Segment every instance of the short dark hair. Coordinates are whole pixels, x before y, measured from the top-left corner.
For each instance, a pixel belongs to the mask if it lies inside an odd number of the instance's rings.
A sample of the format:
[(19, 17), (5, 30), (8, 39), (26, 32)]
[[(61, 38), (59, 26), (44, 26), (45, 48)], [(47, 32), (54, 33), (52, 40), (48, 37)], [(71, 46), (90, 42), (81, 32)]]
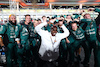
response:
[(64, 18), (63, 14), (62, 16), (61, 14), (60, 18), (63, 17)]
[(42, 16), (42, 18), (45, 17), (47, 16)]
[(63, 21), (63, 19), (58, 20), (61, 21)]
[(38, 18), (37, 21), (41, 21), (42, 20)]
[(74, 20), (71, 24), (71, 25), (75, 23), (77, 24), (76, 20), (75, 22)]
[(50, 28), (52, 29), (57, 28), (57, 27), (58, 26), (54, 25)]
[(25, 16), (26, 19), (26, 16), (30, 16), (31, 15), (27, 14)]

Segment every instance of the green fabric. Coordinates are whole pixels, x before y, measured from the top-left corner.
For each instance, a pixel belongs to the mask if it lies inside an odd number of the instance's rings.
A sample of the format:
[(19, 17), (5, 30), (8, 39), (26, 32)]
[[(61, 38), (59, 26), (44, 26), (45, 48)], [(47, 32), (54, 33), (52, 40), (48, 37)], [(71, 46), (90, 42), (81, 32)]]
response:
[(10, 23), (6, 23), (6, 24), (1, 26), (0, 34), (3, 35), (3, 34), (7, 34), (8, 40), (10, 42), (14, 43), (15, 41), (15, 25), (13, 25)]
[(1, 35), (5, 33), (6, 31), (6, 26), (4, 25), (0, 25), (0, 33)]
[(56, 16), (58, 15), (54, 15), (54, 18), (58, 17)]
[(85, 31), (80, 27), (75, 31), (71, 30), (72, 33), (76, 40), (77, 39), (84, 39), (85, 35), (84, 33)]
[[(87, 54), (90, 53), (86, 50), (88, 50), (87, 45), (86, 47), (85, 41), (81, 40), (76, 40), (70, 45), (69, 50), (69, 54), (70, 62), (74, 62), (75, 55), (74, 54), (75, 51), (81, 47), (79, 46), (83, 46), (86, 56), (85, 54), (86, 59), (88, 56)], [(76, 60), (79, 61), (79, 59)], [(86, 60), (85, 59), (85, 61), (86, 61)]]
[(71, 42), (66, 45), (68, 45), (72, 44), (75, 40), (74, 36), (72, 34), (71, 32), (69, 36), (68, 35), (68, 40)]
[(25, 25), (19, 25), (21, 24), (17, 25), (15, 34), (17, 35), (15, 36), (19, 38), (20, 36), (21, 44), (23, 44), (27, 43), (28, 40), (29, 42), (29, 33), (27, 29), (27, 26)]
[(66, 15), (64, 15), (64, 18), (66, 18)]
[[(18, 62), (20, 67), (23, 67), (23, 62), (24, 60), (27, 64), (27, 60), (28, 62), (31, 56), (30, 47), (30, 40), (29, 39), (30, 35), (33, 31), (30, 32), (29, 29), (30, 28), (27, 24), (26, 26), (23, 22), (23, 24), (19, 24), (17, 25), (15, 35), (16, 33), (16, 38), (20, 38), (21, 45), (24, 47), (21, 49), (20, 50), (17, 46), (18, 59)], [(23, 57), (24, 55), (24, 59)], [(32, 33), (32, 35), (33, 35), (33, 34)]]
[[(94, 62), (95, 60), (94, 67), (99, 67), (100, 65), (99, 66), (100, 61), (97, 59), (99, 59), (98, 54), (99, 56), (98, 52), (99, 54), (99, 48), (98, 50), (99, 46), (100, 43), (98, 41), (96, 36), (97, 28), (95, 21), (94, 21), (90, 19), (83, 19), (82, 22), (81, 26), (84, 28), (86, 37), (87, 43), (89, 50), (89, 55), (88, 53), (89, 59), (86, 61), (90, 62), (89, 61), (91, 54), (92, 48), (94, 51), (93, 50), (94, 56), (94, 60), (95, 58)], [(86, 63), (88, 62), (83, 61)], [(86, 26), (86, 28), (83, 27)]]
[(77, 19), (81, 16), (79, 14), (75, 14), (74, 20), (75, 19)]
[(96, 8), (95, 9), (95, 10), (93, 11), (98, 12), (100, 13), (100, 9)]
[[(7, 46), (7, 50), (6, 54), (7, 60), (7, 67), (12, 67), (13, 63), (12, 60), (13, 58), (15, 62), (17, 58), (16, 52), (17, 54), (16, 50), (15, 37), (15, 27), (17, 26), (10, 24), (12, 23), (7, 23), (5, 24), (0, 26), (0, 35), (4, 36), (2, 37), (3, 39), (4, 40), (6, 41), (7, 44), (6, 45), (4, 41), (5, 47), (6, 46)], [(6, 37), (6, 40), (5, 38), (3, 37)], [(5, 35), (6, 35), (7, 36), (5, 36)]]
[[(59, 47), (60, 51), (60, 58), (63, 60), (65, 60), (67, 56), (67, 47), (66, 38), (65, 38), (61, 40), (60, 45), (60, 49)], [(65, 32), (61, 29), (63, 28), (58, 27), (57, 28), (58, 33), (62, 33)]]
[[(62, 39), (60, 43), (66, 51), (67, 48), (66, 43), (66, 38)], [(65, 32), (61, 29), (63, 28), (58, 27), (57, 28), (58, 33), (62, 33)]]
[[(97, 27), (96, 27), (96, 24), (95, 21), (92, 20), (90, 19), (82, 19), (81, 21), (84, 22), (81, 24), (81, 27), (83, 27), (83, 28), (85, 29), (85, 34), (86, 34), (86, 37), (88, 40), (95, 40), (96, 38)], [(84, 28), (84, 24), (86, 27)], [(86, 25), (85, 24), (86, 24)]]
[(100, 67), (100, 44), (99, 42), (98, 48), (97, 52), (98, 50), (97, 55), (97, 61), (98, 61), (96, 66), (94, 67)]
[[(86, 29), (85, 28), (86, 32), (86, 36), (89, 41), (90, 39), (93, 40), (97, 39), (96, 38), (96, 34), (97, 30), (95, 22), (93, 22), (91, 26), (90, 23), (88, 23)], [(92, 22), (92, 21), (91, 20), (91, 22)]]
[(47, 26), (45, 26), (41, 29), (46, 30), (49, 32), (51, 31), (51, 27), (54, 25), (51, 24), (47, 24)]
[[(7, 50), (6, 54), (7, 60), (7, 67), (13, 67), (13, 64), (12, 59), (14, 59), (14, 61), (17, 60), (17, 55), (16, 57), (17, 54), (16, 49), (17, 51), (16, 46), (16, 44), (14, 43), (9, 43), (7, 46)], [(14, 54), (15, 54), (15, 55), (14, 56)]]
[[(74, 40), (71, 42), (70, 43), (69, 50), (70, 58), (70, 62), (74, 62), (75, 55), (74, 54), (75, 51), (80, 48), (81, 45), (84, 49), (85, 55), (84, 61), (87, 62), (88, 62), (89, 54), (88, 56), (89, 52), (88, 45), (86, 44), (85, 39), (85, 33), (84, 35), (85, 31), (83, 30), (82, 29), (80, 26), (76, 31), (71, 30), (71, 35), (69, 39), (68, 37), (69, 41)], [(73, 37), (73, 39), (70, 38)], [(76, 60), (79, 61), (79, 59)], [(70, 40), (70, 39), (71, 39), (72, 40)]]
[(87, 60), (90, 60), (90, 58), (92, 50), (93, 48), (94, 58), (94, 66), (96, 67), (100, 67), (98, 66), (99, 64), (97, 63), (100, 63), (98, 55), (100, 54), (98, 54), (99, 52), (99, 48), (100, 44), (97, 40), (93, 40), (91, 41), (87, 41), (87, 42), (89, 46), (89, 52), (88, 56), (89, 54), (89, 59)]
[[(19, 67), (24, 67), (23, 61), (24, 62), (25, 60), (25, 62), (29, 61), (31, 55), (30, 52), (30, 47), (28, 43), (24, 44), (24, 47), (21, 49), (20, 50), (17, 45), (17, 49), (18, 58), (17, 62), (19, 63)], [(24, 56), (24, 57), (23, 58), (23, 56)]]

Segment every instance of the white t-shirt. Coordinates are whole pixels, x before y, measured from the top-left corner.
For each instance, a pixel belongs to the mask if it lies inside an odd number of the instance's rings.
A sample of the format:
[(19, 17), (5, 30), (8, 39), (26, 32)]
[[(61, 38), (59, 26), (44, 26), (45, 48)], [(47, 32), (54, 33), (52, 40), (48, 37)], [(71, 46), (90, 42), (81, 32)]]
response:
[(67, 28), (63, 25), (61, 26), (64, 32), (65, 33), (57, 33), (56, 36), (52, 36), (50, 32), (40, 29), (48, 23), (46, 22), (44, 22), (35, 27), (35, 29), (40, 36), (41, 36), (41, 41), (42, 39), (41, 45), (39, 51), (40, 56), (42, 60), (51, 61), (56, 60), (58, 58), (59, 54), (59, 48), (60, 42), (62, 39), (67, 37), (68, 35), (69, 37), (69, 32)]

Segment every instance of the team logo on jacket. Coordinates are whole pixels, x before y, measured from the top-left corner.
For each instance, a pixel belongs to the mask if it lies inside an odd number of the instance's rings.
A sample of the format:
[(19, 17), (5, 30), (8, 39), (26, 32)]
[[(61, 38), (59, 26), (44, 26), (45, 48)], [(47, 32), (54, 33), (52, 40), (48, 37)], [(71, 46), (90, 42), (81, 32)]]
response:
[(3, 29), (3, 26), (1, 26), (0, 31), (4, 30)]
[(79, 34), (82, 32), (79, 30), (76, 32)]
[(14, 28), (12, 27), (10, 27), (11, 32), (15, 31), (14, 30)]
[(28, 32), (28, 31), (24, 26), (23, 31), (23, 33)]
[(15, 31), (18, 31), (18, 26), (16, 26)]

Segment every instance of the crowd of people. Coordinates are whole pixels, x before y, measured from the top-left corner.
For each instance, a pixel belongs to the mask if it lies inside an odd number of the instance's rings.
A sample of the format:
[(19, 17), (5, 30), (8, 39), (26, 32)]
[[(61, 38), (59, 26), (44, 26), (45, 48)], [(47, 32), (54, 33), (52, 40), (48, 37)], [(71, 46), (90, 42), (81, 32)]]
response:
[[(42, 19), (34, 19), (32, 22), (31, 15), (28, 15), (30, 14), (25, 15), (25, 19), (18, 23), (16, 19), (16, 16), (12, 14), (10, 15), (9, 16), (9, 22), (2, 25), (0, 25), (0, 45), (2, 49), (6, 54), (6, 57), (7, 63), (6, 67), (14, 67), (15, 64), (18, 67), (63, 67), (61, 66), (68, 67), (79, 67), (75, 65), (83, 64), (84, 67), (89, 67), (89, 63), (92, 49), (93, 49), (94, 57), (94, 67), (100, 67), (100, 28), (100, 24), (99, 22), (100, 18), (98, 14), (98, 17), (96, 19), (92, 19), (90, 14), (88, 13), (87, 13), (83, 15), (84, 10), (81, 11), (81, 12), (77, 14), (72, 14), (76, 16), (72, 17), (72, 15), (55, 15), (51, 17), (42, 16)], [(80, 57), (81, 50), (82, 46), (84, 50), (84, 59), (85, 60), (81, 61), (81, 55)], [(100, 9), (96, 8), (89, 8), (88, 11), (94, 11), (100, 13)], [(82, 15), (83, 19), (80, 18)]]

